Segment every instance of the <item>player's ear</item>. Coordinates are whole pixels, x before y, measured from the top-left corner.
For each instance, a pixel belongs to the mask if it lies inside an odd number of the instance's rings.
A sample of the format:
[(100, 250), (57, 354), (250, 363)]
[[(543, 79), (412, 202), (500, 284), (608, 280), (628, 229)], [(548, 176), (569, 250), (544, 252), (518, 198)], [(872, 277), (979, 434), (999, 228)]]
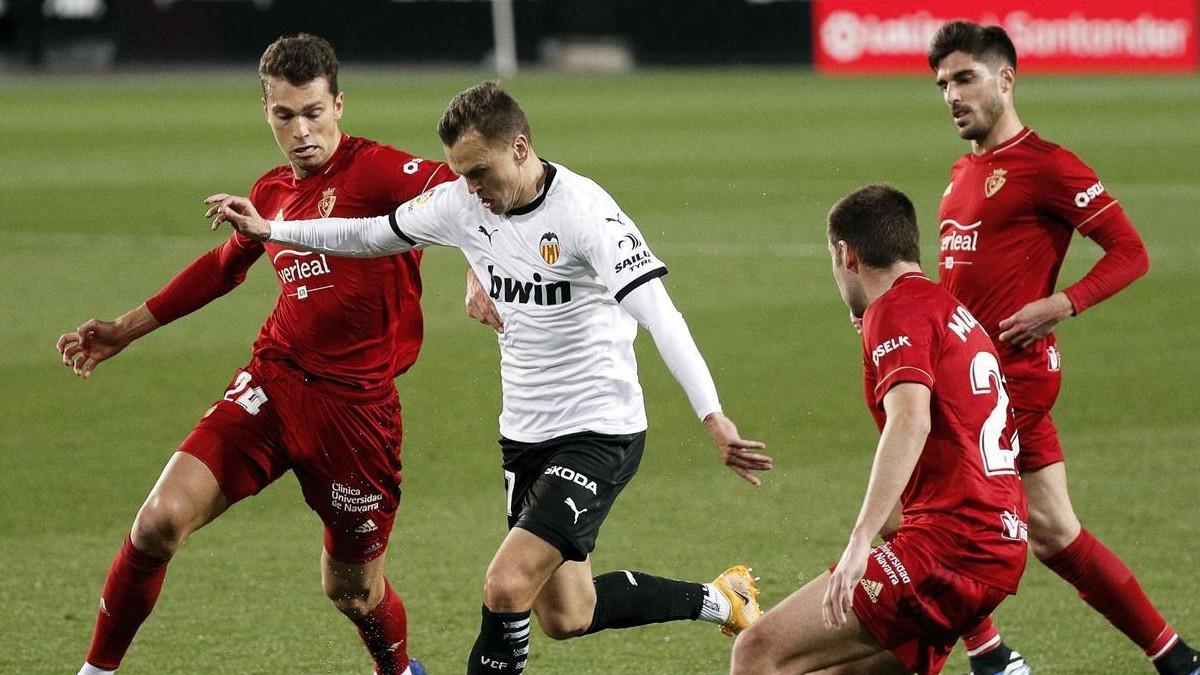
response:
[(1013, 91), (1015, 83), (1015, 69), (1010, 66), (1004, 66), (999, 71), (998, 76), (1001, 92), (1005, 94), (1009, 94)]
[(518, 134), (514, 137), (512, 146), (514, 159), (517, 164), (523, 164), (529, 156), (530, 152), (530, 148), (528, 138), (523, 134)]
[(843, 240), (838, 240), (837, 245), (841, 266), (846, 269), (852, 272), (857, 272), (859, 264), (856, 253), (852, 246)]
[(340, 121), (343, 115), (344, 109), (344, 92), (339, 91), (334, 100), (334, 118), (336, 121)]

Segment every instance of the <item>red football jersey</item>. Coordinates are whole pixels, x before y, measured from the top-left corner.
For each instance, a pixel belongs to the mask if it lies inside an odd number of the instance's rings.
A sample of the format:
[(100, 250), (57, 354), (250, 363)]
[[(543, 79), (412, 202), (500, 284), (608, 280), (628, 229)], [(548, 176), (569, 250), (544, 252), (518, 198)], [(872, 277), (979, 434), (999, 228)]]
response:
[[(1066, 149), (1040, 139), (1031, 129), (1023, 129), (1015, 137), (981, 155), (969, 154), (956, 161), (940, 207), (940, 283), (975, 315), (992, 338), (999, 337), (998, 323), (1031, 302), (1054, 294), (1058, 274), (1075, 229), (1084, 234), (1122, 212), (1119, 203), (1109, 195), (1094, 171)], [(1021, 351), (998, 343), (1006, 375), (1018, 383), (1058, 368), (1053, 334)], [(1024, 401), (1023, 390), (1015, 393), (1022, 408), (1038, 406), (1038, 401)]]
[[(392, 379), (412, 366), (421, 346), (423, 327), (420, 299), (419, 251), (372, 259), (337, 257), (266, 243), (265, 249), (282, 288), (278, 303), (261, 330), (253, 348), (256, 357), (290, 360), (309, 373), (363, 388), (390, 386)], [(343, 135), (337, 150), (320, 171), (298, 180), (289, 165), (279, 166), (258, 179), (249, 196), (260, 213), (268, 219), (313, 219), (323, 217), (364, 217), (385, 214), (437, 184), (457, 177), (443, 163), (422, 159), (368, 139)], [(235, 232), (235, 242), (246, 247), (264, 246)]]
[(863, 327), (865, 391), (869, 406), (881, 431), (886, 420), (882, 401), (891, 387), (903, 382), (916, 382), (931, 388), (931, 431), (902, 497), (902, 531), (914, 533), (930, 543), (933, 556), (966, 576), (1013, 594), (1025, 567), (1027, 538), (1025, 494), (1015, 467), (1018, 449), (1008, 397), (995, 349), (976, 319), (953, 296), (918, 272), (900, 276), (890, 290), (866, 308)]

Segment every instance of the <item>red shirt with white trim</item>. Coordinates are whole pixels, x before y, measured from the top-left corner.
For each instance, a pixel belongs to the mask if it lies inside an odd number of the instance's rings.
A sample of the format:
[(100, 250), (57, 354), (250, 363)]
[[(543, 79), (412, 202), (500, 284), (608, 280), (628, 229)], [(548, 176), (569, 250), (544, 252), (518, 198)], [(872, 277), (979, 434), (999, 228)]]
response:
[(890, 290), (866, 308), (863, 326), (865, 397), (881, 431), (887, 420), (882, 401), (891, 388), (906, 381), (921, 384), (931, 389), (931, 430), (912, 475), (902, 495), (903, 532), (915, 534), (928, 543), (933, 556), (964, 575), (1013, 594), (1025, 567), (1027, 539), (1025, 495), (1014, 464), (1019, 448), (997, 353), (982, 326), (958, 300), (918, 272), (899, 276)]
[[(1029, 303), (1053, 294), (1061, 267), (1074, 232), (1093, 237), (1100, 227), (1118, 220), (1128, 222), (1119, 203), (1109, 193), (1094, 171), (1068, 150), (1042, 139), (1027, 127), (1011, 139), (983, 154), (967, 154), (955, 163), (940, 206), (940, 283), (971, 310), (994, 339), (1001, 333), (997, 325)], [(1057, 370), (1056, 359), (1047, 360), (1048, 349), (1057, 343), (1053, 333), (1024, 350), (998, 345), (1007, 376), (1014, 379), (1014, 393), (1021, 408), (1040, 407), (1038, 387), (1030, 386), (1030, 400), (1025, 400), (1025, 380), (1039, 380), (1048, 369)], [(1094, 289), (1078, 285), (1067, 291), (1078, 311), (1127, 285), (1144, 270), (1144, 261), (1140, 270), (1121, 276), (1114, 289)], [(1134, 248), (1141, 247), (1135, 233)]]
[[(314, 375), (361, 389), (391, 387), (391, 380), (415, 363), (423, 339), (419, 250), (373, 259), (343, 258), (253, 241), (235, 232), (226, 243), (197, 260), (146, 303), (149, 309), (162, 324), (194, 310), (235, 287), (258, 257), (265, 252), (282, 290), (275, 308), (264, 324), (253, 347), (254, 357), (288, 361)], [(289, 165), (278, 166), (256, 181), (249, 197), (263, 217), (275, 219), (311, 219), (329, 216), (360, 217), (386, 213), (437, 184), (457, 178), (442, 162), (425, 160), (368, 139), (343, 135), (338, 148), (322, 169), (304, 178), (297, 178)]]

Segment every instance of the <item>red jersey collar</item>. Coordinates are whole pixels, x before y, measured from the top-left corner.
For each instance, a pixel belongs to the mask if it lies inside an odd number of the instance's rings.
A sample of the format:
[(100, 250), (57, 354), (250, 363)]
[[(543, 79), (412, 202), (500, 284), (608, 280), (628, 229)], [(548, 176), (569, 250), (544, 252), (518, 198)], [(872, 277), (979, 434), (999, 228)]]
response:
[(905, 273), (897, 277), (890, 288), (893, 289), (903, 282), (912, 279), (922, 279), (929, 281), (928, 277), (921, 271), (914, 271)]
[(981, 154), (969, 153), (969, 156), (972, 161), (987, 161), (997, 154), (1009, 149), (1035, 135), (1032, 129), (1028, 127), (1023, 127), (1019, 132), (1009, 139), (989, 150)]

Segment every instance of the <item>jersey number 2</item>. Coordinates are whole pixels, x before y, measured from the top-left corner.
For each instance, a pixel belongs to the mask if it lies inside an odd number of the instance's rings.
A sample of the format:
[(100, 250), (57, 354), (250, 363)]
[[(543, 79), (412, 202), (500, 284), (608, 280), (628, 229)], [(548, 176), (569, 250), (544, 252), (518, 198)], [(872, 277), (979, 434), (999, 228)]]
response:
[(998, 361), (995, 355), (989, 352), (979, 352), (973, 359), (971, 365), (971, 383), (973, 393), (977, 395), (996, 394), (997, 402), (980, 430), (979, 443), (985, 474), (989, 476), (1016, 474), (1016, 458), (1019, 453), (1019, 444), (1015, 432), (1011, 439), (1011, 448), (1002, 447), (1001, 442), (1009, 417), (1009, 398), (1005, 389)]

